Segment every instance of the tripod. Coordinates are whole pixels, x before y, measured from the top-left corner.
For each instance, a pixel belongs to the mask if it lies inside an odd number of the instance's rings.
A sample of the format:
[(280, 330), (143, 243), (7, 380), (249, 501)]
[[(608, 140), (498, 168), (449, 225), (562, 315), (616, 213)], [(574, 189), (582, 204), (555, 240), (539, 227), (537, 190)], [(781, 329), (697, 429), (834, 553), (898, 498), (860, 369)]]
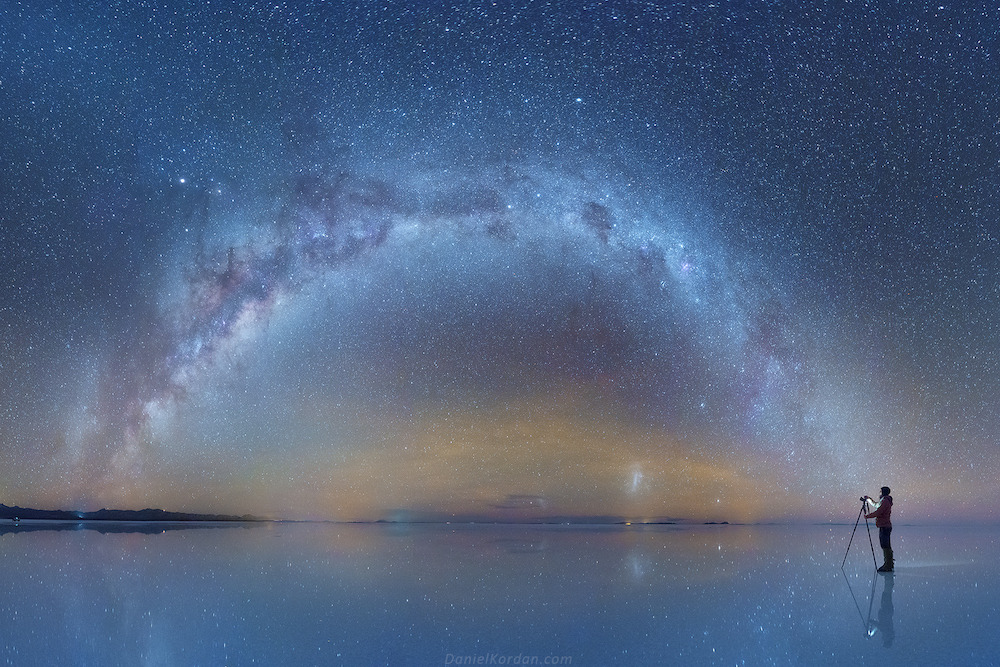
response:
[[(861, 498), (862, 505), (857, 518), (845, 556), (842, 565), (842, 569), (846, 563), (846, 559), (848, 554), (861, 517), (863, 515), (866, 508), (866, 497)], [(876, 569), (878, 567), (871, 536), (870, 527), (866, 516), (866, 528), (868, 533), (873, 559)]]

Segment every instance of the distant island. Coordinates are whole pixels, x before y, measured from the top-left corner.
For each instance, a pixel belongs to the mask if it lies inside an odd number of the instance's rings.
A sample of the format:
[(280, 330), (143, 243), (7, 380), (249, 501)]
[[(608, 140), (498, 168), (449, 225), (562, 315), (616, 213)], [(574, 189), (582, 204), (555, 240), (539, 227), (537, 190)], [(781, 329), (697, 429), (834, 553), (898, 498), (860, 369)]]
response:
[(455, 524), (540, 525), (625, 525), (629, 526), (658, 525), (730, 525), (730, 521), (718, 520), (703, 520), (681, 517), (647, 517), (635, 518), (618, 515), (582, 515), (502, 516), (483, 514), (447, 514), (436, 512), (416, 512), (403, 509), (396, 509), (375, 520), (367, 519), (349, 521), (345, 523), (374, 524)]
[(61, 510), (42, 510), (15, 506), (10, 507), (0, 503), (0, 519), (68, 521), (78, 522), (83, 521), (122, 521), (145, 522), (246, 522), (264, 521), (262, 519), (249, 515), (238, 516), (213, 514), (203, 514), (167, 511), (160, 509), (125, 510), (105, 509), (89, 512)]

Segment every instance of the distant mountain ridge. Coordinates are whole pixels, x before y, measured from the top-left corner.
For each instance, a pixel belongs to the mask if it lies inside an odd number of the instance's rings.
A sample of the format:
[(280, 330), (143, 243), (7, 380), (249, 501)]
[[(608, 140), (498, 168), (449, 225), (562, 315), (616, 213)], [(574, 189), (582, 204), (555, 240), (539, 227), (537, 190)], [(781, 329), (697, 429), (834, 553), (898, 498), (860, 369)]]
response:
[(10, 507), (0, 503), (0, 519), (34, 519), (62, 521), (130, 521), (145, 522), (168, 521), (259, 521), (263, 520), (249, 515), (241, 516), (176, 512), (150, 508), (139, 510), (127, 510), (103, 509), (91, 512), (60, 510), (42, 510), (15, 506)]

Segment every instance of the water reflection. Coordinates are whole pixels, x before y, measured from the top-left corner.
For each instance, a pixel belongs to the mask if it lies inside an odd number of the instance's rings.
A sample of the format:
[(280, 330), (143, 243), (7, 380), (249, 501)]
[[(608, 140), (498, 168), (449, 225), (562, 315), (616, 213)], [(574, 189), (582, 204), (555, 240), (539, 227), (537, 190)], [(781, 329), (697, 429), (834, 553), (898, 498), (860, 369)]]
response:
[(871, 611), (874, 598), (877, 576), (873, 569), (871, 576), (871, 587), (866, 597), (867, 605), (867, 612), (863, 613), (859, 603), (859, 599), (846, 573), (844, 573), (844, 578), (858, 614), (863, 631), (870, 635), (871, 617)]
[[(891, 647), (895, 637), (895, 631), (893, 623), (893, 590), (896, 576), (892, 573), (886, 574), (875, 573), (874, 568), (870, 574), (871, 584), (865, 598), (867, 612), (863, 614), (859, 598), (845, 572), (844, 579), (847, 584), (847, 588), (856, 609), (865, 633), (870, 637), (875, 636), (877, 632), (885, 647)], [(877, 614), (873, 617), (873, 608), (879, 584), (882, 591)]]
[(132, 533), (155, 534), (179, 530), (200, 530), (230, 528), (240, 528), (247, 529), (267, 525), (259, 522), (213, 522), (191, 521), (182, 522), (170, 521), (143, 522), (133, 521), (105, 521), (95, 520), (73, 521), (23, 520), (16, 519), (9, 522), (0, 522), (0, 536), (12, 533), (20, 533), (44, 531), (56, 531), (54, 532), (88, 530), (106, 534), (113, 533)]
[(882, 583), (882, 594), (876, 620), (872, 621), (870, 634), (880, 633), (883, 645), (888, 648), (892, 646), (895, 636), (893, 621), (893, 590), (895, 579), (894, 575), (890, 573), (881, 577)]
[(997, 655), (998, 582), (992, 566), (997, 530), (900, 529), (896, 575), (875, 575), (871, 562), (859, 557), (840, 569), (850, 527), (631, 526), (627, 527), (296, 525), (270, 524), (249, 529), (108, 533), (86, 530), (0, 532), (0, 622), (5, 623), (0, 657), (16, 664), (418, 664), (439, 664), (465, 656), (572, 657), (572, 664), (956, 664)]

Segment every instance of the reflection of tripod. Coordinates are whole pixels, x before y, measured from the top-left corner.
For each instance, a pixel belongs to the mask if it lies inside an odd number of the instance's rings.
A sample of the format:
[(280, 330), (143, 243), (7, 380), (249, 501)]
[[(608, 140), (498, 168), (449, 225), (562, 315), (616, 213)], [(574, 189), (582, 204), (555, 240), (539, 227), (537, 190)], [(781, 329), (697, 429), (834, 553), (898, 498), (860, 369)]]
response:
[(872, 613), (876, 583), (879, 578), (875, 573), (871, 573), (872, 580), (869, 600), (867, 620), (861, 609), (846, 572), (842, 568), (842, 573), (856, 607), (866, 636), (873, 637), (877, 632), (881, 634), (882, 642), (886, 647), (890, 647), (894, 641), (895, 633), (893, 619), (893, 594), (894, 576), (881, 577), (883, 584), (882, 596), (877, 618), (873, 618)]
[[(846, 563), (846, 559), (850, 549), (857, 528), (861, 517), (865, 512), (867, 505), (867, 500), (866, 496), (861, 498), (862, 505), (857, 518), (845, 556), (842, 565), (842, 569)], [(870, 526), (866, 515), (866, 528), (868, 533), (873, 559), (876, 568), (877, 570), (877, 563), (870, 531)]]

